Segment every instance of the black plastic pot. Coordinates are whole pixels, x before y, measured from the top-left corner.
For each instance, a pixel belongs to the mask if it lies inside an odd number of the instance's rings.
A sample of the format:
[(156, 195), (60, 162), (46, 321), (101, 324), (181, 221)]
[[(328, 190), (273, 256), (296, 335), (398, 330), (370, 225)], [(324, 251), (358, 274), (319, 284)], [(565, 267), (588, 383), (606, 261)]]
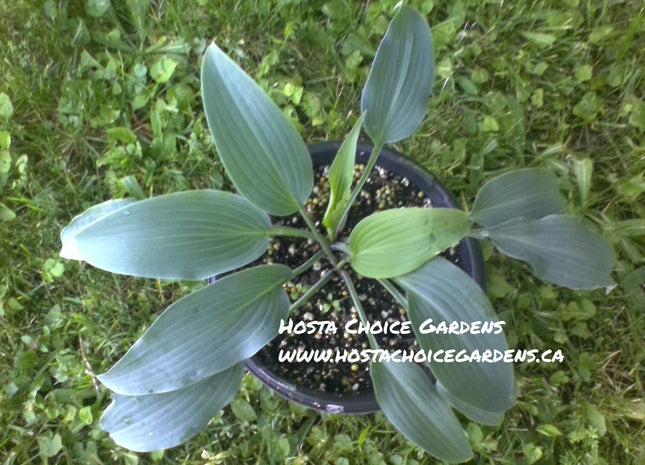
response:
[[(272, 372), (270, 367), (256, 355), (246, 362), (247, 369), (275, 392), (285, 398), (313, 409), (330, 413), (360, 414), (371, 413), (379, 410), (373, 390), (347, 393), (343, 395), (312, 390), (296, 385)], [(426, 197), (430, 198), (434, 207), (451, 208), (459, 208), (455, 198), (431, 173), (397, 152), (384, 148), (379, 156), (377, 164), (391, 172), (408, 179), (412, 185), (423, 192)], [(484, 262), (479, 244), (475, 239), (467, 238), (461, 241), (457, 247), (460, 267), (484, 289), (485, 285)], [(309, 150), (315, 167), (331, 164), (342, 142), (325, 142), (310, 146)], [(373, 148), (371, 144), (359, 143), (357, 147), (357, 163), (366, 164)]]

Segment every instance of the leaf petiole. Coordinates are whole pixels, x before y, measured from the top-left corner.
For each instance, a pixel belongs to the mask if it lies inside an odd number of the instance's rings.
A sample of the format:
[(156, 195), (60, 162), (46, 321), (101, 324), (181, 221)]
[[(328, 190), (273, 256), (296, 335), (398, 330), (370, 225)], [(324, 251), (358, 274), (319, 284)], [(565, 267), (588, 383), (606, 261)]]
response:
[(330, 280), (333, 274), (333, 270), (328, 270), (324, 276), (307, 290), (300, 298), (289, 307), (289, 312), (290, 314), (298, 308), (304, 304)]
[(321, 258), (326, 254), (321, 250), (317, 252), (304, 263), (300, 266), (293, 270), (293, 277), (296, 277), (306, 271), (310, 268)]
[(345, 256), (339, 261), (337, 265), (337, 269), (340, 270), (346, 263), (350, 262), (351, 258), (349, 256)]
[(337, 265), (337, 260), (329, 246), (329, 243), (326, 238), (319, 233), (316, 227), (311, 220), (305, 211), (303, 206), (299, 205), (298, 210), (301, 216), (309, 228), (315, 239), (319, 244), (329, 260), (334, 267), (338, 266)]
[(315, 236), (311, 232), (296, 228), (289, 227), (287, 226), (273, 225), (269, 232), (270, 236), (284, 236), (301, 237), (314, 240), (317, 240)]
[(342, 242), (339, 242), (332, 244), (331, 249), (337, 251), (341, 252), (343, 254), (347, 257), (351, 257), (351, 251), (350, 251), (347, 243)]
[[(351, 298), (355, 306), (361, 322), (364, 326), (368, 327), (368, 320), (360, 301), (358, 294), (352, 281), (348, 273), (343, 270), (339, 270), (339, 272), (348, 289)], [(371, 349), (378, 350), (379, 347), (374, 335), (369, 332), (366, 333), (370, 344)]]
[(407, 304), (407, 300), (403, 294), (399, 291), (389, 279), (377, 279), (378, 282), (388, 291), (407, 312), (408, 308)]

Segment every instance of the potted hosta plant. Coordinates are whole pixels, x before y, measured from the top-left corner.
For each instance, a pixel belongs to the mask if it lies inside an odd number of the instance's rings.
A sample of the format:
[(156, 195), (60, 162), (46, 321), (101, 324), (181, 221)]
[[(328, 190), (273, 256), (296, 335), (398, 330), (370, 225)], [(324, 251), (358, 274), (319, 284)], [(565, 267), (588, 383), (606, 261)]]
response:
[[(466, 238), (489, 239), (500, 252), (528, 263), (538, 278), (577, 290), (613, 286), (609, 275), (614, 261), (610, 246), (578, 218), (565, 215), (555, 179), (544, 169), (523, 169), (495, 177), (481, 188), (469, 213), (455, 208), (392, 208), (370, 214), (348, 229), (348, 217), (385, 145), (411, 136), (424, 117), (433, 80), (433, 54), (430, 30), (424, 18), (412, 8), (403, 5), (393, 19), (379, 47), (361, 97), (361, 116), (342, 145), (328, 171), (329, 200), (322, 218), (312, 218), (306, 206), (314, 185), (312, 160), (302, 139), (274, 103), (239, 66), (213, 43), (206, 51), (202, 68), (202, 97), (208, 124), (219, 156), (238, 193), (204, 190), (174, 193), (138, 201), (123, 199), (98, 204), (76, 218), (61, 233), (63, 257), (81, 260), (111, 272), (151, 278), (201, 280), (217, 275), (217, 280), (170, 305), (120, 360), (98, 379), (115, 394), (100, 423), (118, 444), (139, 452), (171, 447), (187, 440), (206, 426), (213, 415), (233, 399), (241, 381), (244, 363), (278, 335), (281, 323), (333, 278), (342, 281), (356, 316), (363, 325), (370, 325), (352, 275), (370, 280), (404, 307), (421, 353), (452, 350), (455, 354), (504, 353), (508, 348), (502, 331), (428, 333), (419, 329), (430, 321), (500, 328), (498, 321), (481, 287), (464, 270), (438, 255)], [(471, 458), (469, 443), (453, 408), (475, 422), (498, 424), (517, 396), (511, 364), (507, 359), (470, 363), (417, 363), (392, 356), (368, 333), (371, 380), (378, 404), (391, 423), (406, 437), (432, 455), (453, 463)], [(276, 237), (303, 238), (320, 249), (293, 268), (279, 263), (255, 264)], [(323, 261), (327, 271), (296, 296), (288, 296), (284, 289)], [(361, 175), (354, 177), (356, 148), (361, 128), (374, 144)], [(304, 229), (279, 221), (296, 214)]]

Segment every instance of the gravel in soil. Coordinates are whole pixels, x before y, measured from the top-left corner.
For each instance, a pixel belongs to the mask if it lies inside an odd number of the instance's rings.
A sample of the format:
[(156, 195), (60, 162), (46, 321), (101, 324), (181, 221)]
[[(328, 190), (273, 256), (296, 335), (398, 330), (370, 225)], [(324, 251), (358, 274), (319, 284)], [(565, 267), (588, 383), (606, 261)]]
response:
[[(322, 333), (306, 334), (282, 333), (256, 355), (275, 373), (290, 382), (310, 389), (339, 394), (371, 389), (371, 379), (369, 375), (369, 363), (329, 362), (278, 362), (279, 350), (323, 351), (329, 349), (336, 351), (369, 349), (367, 337), (363, 334), (347, 334), (344, 330), (346, 322), (358, 317), (348, 292), (338, 273), (305, 304), (297, 309), (290, 315), (294, 322), (305, 321), (333, 321), (337, 330), (335, 334)], [(432, 207), (430, 199), (408, 181), (376, 165), (348, 215), (346, 226), (337, 236), (342, 240), (360, 220), (377, 211), (407, 206)], [(370, 322), (380, 321), (381, 324), (407, 321), (406, 312), (376, 280), (360, 277), (347, 265), (347, 270), (357, 290), (361, 303)], [(298, 267), (319, 250), (318, 244), (308, 239), (279, 236), (272, 239), (267, 254), (259, 260), (265, 263), (281, 263), (293, 268)], [(316, 168), (313, 193), (306, 203), (305, 208), (322, 234), (326, 234), (321, 224), (329, 199), (328, 166)], [(308, 271), (299, 276), (300, 281), (287, 283), (286, 290), (293, 302), (323, 275), (333, 271), (327, 260), (321, 259)], [(404, 335), (386, 334), (374, 335), (380, 348), (390, 350), (411, 350), (418, 349), (414, 334)], [(306, 225), (298, 214), (291, 217), (274, 219), (274, 223), (305, 229)], [(457, 254), (451, 249), (443, 254), (448, 259), (457, 264)], [(356, 181), (364, 169), (364, 165), (356, 165), (354, 176)]]

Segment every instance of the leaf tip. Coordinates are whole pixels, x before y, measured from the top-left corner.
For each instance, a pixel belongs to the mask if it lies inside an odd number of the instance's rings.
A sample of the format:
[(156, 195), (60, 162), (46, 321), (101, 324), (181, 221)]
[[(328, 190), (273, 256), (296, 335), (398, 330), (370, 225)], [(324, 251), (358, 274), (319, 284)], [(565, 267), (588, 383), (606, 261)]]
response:
[(219, 54), (217, 53), (222, 51), (221, 50), (214, 41), (211, 41), (211, 42), (206, 49), (204, 56), (211, 56), (215, 54)]
[(82, 260), (82, 257), (78, 248), (78, 244), (74, 237), (70, 237), (64, 236), (65, 230), (61, 234), (62, 247), (59, 253), (60, 257), (67, 259), (76, 260)]
[(96, 379), (108, 389), (114, 393), (117, 394), (125, 395), (126, 393), (121, 392), (117, 384), (113, 378), (112, 369), (111, 369), (106, 372), (100, 375), (96, 375)]
[(608, 295), (616, 286), (617, 288), (617, 282), (616, 284), (613, 280), (609, 279), (609, 284), (605, 286), (605, 295)]
[(209, 68), (215, 65), (216, 61), (218, 58), (219, 54), (223, 53), (221, 49), (217, 45), (215, 42), (211, 42), (206, 49), (204, 53), (201, 68), (201, 72), (202, 88), (205, 80), (204, 77), (209, 72)]

